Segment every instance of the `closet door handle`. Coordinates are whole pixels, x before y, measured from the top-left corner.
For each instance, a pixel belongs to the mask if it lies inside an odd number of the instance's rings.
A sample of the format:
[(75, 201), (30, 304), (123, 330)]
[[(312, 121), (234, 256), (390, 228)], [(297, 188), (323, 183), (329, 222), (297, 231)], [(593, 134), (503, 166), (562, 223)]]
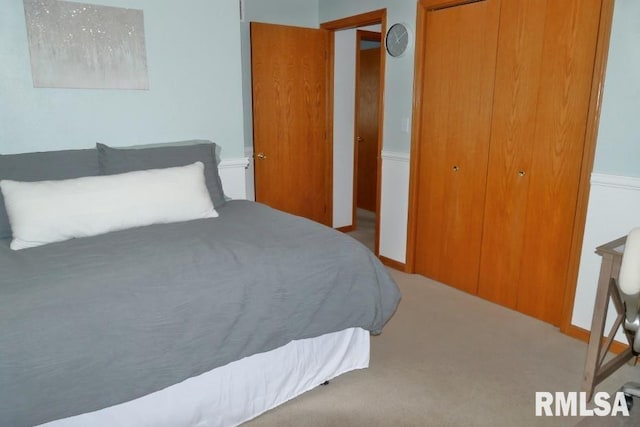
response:
[(518, 176), (520, 177), (524, 177), (526, 174), (527, 173), (523, 170), (519, 170), (518, 172)]
[(457, 172), (461, 169), (456, 165), (454, 165), (452, 169), (454, 173), (455, 172)]

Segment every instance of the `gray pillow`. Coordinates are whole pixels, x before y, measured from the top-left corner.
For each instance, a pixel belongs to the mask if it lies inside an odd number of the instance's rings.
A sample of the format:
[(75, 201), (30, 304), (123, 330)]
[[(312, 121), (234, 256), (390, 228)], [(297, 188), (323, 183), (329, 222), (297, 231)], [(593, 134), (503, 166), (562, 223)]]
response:
[[(100, 175), (95, 149), (82, 149), (80, 150), (67, 150), (6, 155), (0, 155), (0, 180), (5, 179), (30, 182), (46, 180), (57, 180)], [(12, 235), (3, 197), (0, 190), (0, 239), (10, 239)]]
[(184, 166), (199, 161), (203, 162), (205, 167), (205, 180), (212, 201), (215, 207), (219, 208), (225, 204), (224, 194), (217, 167), (215, 154), (216, 144), (211, 142), (186, 145), (173, 145), (146, 147), (113, 148), (100, 143), (96, 144), (100, 174), (109, 175), (128, 172), (136, 170), (142, 170)]

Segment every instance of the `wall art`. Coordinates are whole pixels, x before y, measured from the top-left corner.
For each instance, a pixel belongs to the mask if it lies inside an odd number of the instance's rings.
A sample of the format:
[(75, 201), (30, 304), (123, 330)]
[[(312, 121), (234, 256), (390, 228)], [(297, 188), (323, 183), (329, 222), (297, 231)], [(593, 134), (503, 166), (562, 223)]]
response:
[(55, 0), (24, 0), (24, 5), (34, 87), (65, 88), (144, 89), (149, 89), (147, 67), (143, 12), (139, 10)]

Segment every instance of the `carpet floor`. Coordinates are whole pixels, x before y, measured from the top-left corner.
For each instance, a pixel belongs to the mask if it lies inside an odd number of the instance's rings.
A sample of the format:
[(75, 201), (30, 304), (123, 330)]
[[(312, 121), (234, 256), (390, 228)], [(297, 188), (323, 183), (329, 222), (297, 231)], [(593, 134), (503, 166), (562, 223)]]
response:
[(375, 237), (375, 213), (357, 208), (357, 216), (356, 229), (348, 234), (357, 240), (358, 240), (366, 246), (372, 251), (374, 251)]
[[(399, 308), (380, 335), (372, 338), (370, 369), (351, 372), (334, 379), (328, 386), (321, 386), (247, 423), (250, 427), (291, 426), (527, 426), (639, 426), (637, 413), (630, 419), (562, 417), (535, 417), (535, 391), (579, 391), (587, 344), (562, 334), (552, 326), (416, 275), (412, 275), (390, 270), (404, 294)], [(614, 392), (627, 380), (639, 381), (640, 371), (637, 367), (624, 366), (598, 387), (598, 391)]]
[[(481, 427), (546, 426), (588, 427), (603, 426), (640, 426), (640, 402), (636, 402), (630, 418), (535, 417), (535, 391), (561, 392), (580, 391), (587, 344), (562, 334), (553, 326), (438, 283), (424, 277), (389, 270), (401, 289), (403, 297), (398, 309), (379, 336), (372, 337), (370, 368), (345, 374), (335, 379), (327, 386), (321, 386), (247, 423), (247, 427), (304, 426), (314, 427), (335, 426), (475, 426)], [(625, 365), (596, 389), (613, 393), (627, 380), (640, 381), (640, 369)]]

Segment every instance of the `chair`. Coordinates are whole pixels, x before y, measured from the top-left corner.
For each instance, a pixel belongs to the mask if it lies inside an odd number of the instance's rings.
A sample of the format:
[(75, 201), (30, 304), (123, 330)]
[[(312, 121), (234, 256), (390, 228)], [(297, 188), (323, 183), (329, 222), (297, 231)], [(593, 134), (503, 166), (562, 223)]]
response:
[[(640, 354), (640, 228), (635, 228), (628, 234), (626, 242), (616, 286), (619, 292), (621, 298), (624, 303), (625, 312), (624, 329), (633, 336), (633, 344), (630, 343), (634, 356)], [(640, 383), (628, 382), (621, 388), (627, 399), (627, 404), (631, 406), (633, 397), (640, 397)]]

